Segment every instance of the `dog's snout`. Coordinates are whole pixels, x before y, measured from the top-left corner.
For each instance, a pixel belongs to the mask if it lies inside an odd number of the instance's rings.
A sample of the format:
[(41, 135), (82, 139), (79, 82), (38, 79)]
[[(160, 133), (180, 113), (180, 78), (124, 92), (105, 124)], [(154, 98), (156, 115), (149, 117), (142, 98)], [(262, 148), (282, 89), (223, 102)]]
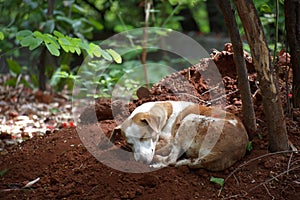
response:
[(141, 153), (135, 153), (134, 156), (135, 160), (139, 162), (141, 162), (145, 164), (150, 164), (152, 160), (152, 157), (149, 155), (145, 155)]

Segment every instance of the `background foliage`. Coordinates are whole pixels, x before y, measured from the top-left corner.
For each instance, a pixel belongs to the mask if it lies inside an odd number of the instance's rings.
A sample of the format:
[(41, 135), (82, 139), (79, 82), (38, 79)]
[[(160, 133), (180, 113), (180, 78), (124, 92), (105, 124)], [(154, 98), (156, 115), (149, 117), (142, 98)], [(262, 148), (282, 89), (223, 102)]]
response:
[[(91, 76), (90, 84), (100, 84), (105, 86), (100, 90), (105, 91), (105, 95), (109, 95), (112, 87), (122, 75), (141, 63), (140, 58), (141, 48), (131, 55), (126, 56), (122, 59), (118, 53), (118, 49), (111, 48), (103, 49), (98, 45), (101, 41), (117, 33), (145, 26), (145, 3), (151, 3), (150, 16), (148, 23), (149, 26), (168, 28), (187, 33), (192, 32), (198, 35), (227, 35), (226, 31), (214, 33), (215, 26), (225, 26), (221, 15), (216, 19), (212, 19), (210, 13), (218, 13), (217, 4), (211, 6), (213, 1), (197, 0), (150, 0), (146, 1), (130, 0), (125, 1), (117, 0), (72, 0), (56, 1), (22, 0), (10, 1), (0, 0), (0, 11), (1, 15), (0, 22), (0, 73), (10, 73), (11, 77), (6, 84), (11, 85), (22, 83), (28, 87), (37, 88), (39, 84), (39, 72), (41, 64), (45, 67), (46, 83), (56, 90), (60, 90), (67, 86), (71, 90), (74, 79), (81, 79), (77, 75), (77, 71), (83, 60), (87, 55), (101, 58), (112, 63), (110, 70), (98, 77), (93, 77), (101, 68), (101, 63), (96, 65), (91, 64), (84, 67)], [(276, 9), (275, 2), (270, 0), (257, 0), (255, 3), (262, 21), (270, 48), (274, 47), (275, 41), (280, 45), (284, 42), (284, 31), (283, 0), (280, 1), (279, 18), (279, 42), (275, 40), (275, 13)], [(152, 62), (171, 63), (185, 67), (180, 60), (163, 57), (147, 56)], [(31, 76), (30, 81), (23, 76), (19, 78), (23, 73)], [(240, 23), (240, 33), (244, 32)], [(131, 61), (121, 65), (124, 60)], [(18, 78), (22, 81), (17, 82)]]

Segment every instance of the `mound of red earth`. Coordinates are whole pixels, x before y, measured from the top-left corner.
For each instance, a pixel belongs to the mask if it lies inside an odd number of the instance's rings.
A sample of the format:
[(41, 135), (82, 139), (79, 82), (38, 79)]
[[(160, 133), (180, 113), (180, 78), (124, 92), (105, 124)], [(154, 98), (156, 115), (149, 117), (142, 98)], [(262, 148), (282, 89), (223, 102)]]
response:
[[(170, 100), (186, 100), (208, 105), (220, 106), (241, 117), (241, 101), (239, 95), (233, 56), (229, 45), (225, 51), (215, 53), (212, 58), (203, 59), (199, 64), (170, 75), (160, 81), (149, 90), (141, 89), (138, 92), (139, 99), (134, 100), (128, 104), (124, 104), (121, 99), (112, 102), (108, 99), (98, 99), (93, 107), (87, 108), (81, 115), (82, 124), (76, 128), (63, 129), (47, 135), (29, 140), (16, 147), (12, 147), (7, 155), (1, 155), (0, 168), (0, 199), (216, 199), (220, 198), (229, 199), (297, 199), (300, 195), (300, 156), (296, 152), (268, 154), (268, 139), (264, 116), (262, 112), (261, 97), (256, 81), (256, 76), (249, 56), (245, 55), (252, 94), (255, 94), (255, 108), (258, 126), (258, 133), (252, 136), (252, 144), (253, 148), (244, 158), (228, 169), (222, 172), (211, 172), (201, 169), (190, 169), (184, 166), (178, 168), (168, 167), (159, 170), (146, 173), (126, 173), (111, 168), (99, 161), (84, 146), (86, 140), (91, 140), (91, 143), (100, 148), (106, 148), (105, 143), (116, 125), (129, 115), (135, 107), (147, 101)], [(300, 148), (300, 124), (299, 115), (295, 110), (293, 118), (287, 118), (287, 126), (290, 140), (296, 147)], [(116, 147), (112, 146), (109, 147), (111, 154), (104, 154), (104, 159), (108, 160), (119, 147), (125, 147), (122, 138), (117, 138)], [(221, 73), (220, 80), (207, 79), (210, 73), (214, 73), (214, 62)], [(221, 191), (220, 186), (210, 181), (211, 177), (224, 178), (225, 183)], [(280, 80), (280, 87), (282, 94), (283, 103), (286, 104), (286, 94), (284, 90), (286, 81)], [(86, 133), (86, 137), (78, 136), (79, 127)], [(24, 187), (29, 181), (38, 180), (29, 187)], [(119, 109), (117, 117), (113, 115), (115, 109)], [(99, 137), (99, 129), (105, 134)], [(92, 117), (96, 111), (97, 121)], [(120, 165), (124, 164), (119, 156)]]

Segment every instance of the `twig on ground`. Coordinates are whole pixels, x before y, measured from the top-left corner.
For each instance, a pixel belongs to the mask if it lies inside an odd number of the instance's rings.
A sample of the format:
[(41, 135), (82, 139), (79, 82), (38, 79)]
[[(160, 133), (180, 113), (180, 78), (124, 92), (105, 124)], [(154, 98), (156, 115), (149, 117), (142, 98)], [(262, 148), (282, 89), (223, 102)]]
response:
[(232, 175), (243, 167), (252, 162), (259, 159), (269, 156), (278, 155), (276, 154), (290, 153), (294, 151), (289, 150), (285, 150), (287, 151), (283, 151), (271, 153), (265, 154), (258, 157), (252, 159), (244, 163), (239, 166), (227, 176), (225, 180), (224, 181), (224, 185), (225, 183)]
[(252, 191), (257, 188), (260, 187), (260, 186), (265, 184), (275, 179), (276, 179), (281, 176), (288, 173), (288, 172), (298, 169), (300, 169), (300, 166), (299, 166), (292, 168), (281, 173), (276, 176), (273, 177), (267, 180), (262, 183), (258, 184), (259, 185), (252, 187), (254, 188), (249, 189), (249, 191)]
[(257, 89), (252, 96), (252, 98), (254, 98), (260, 90), (261, 89)]
[(234, 173), (233, 175), (236, 181), (238, 186), (240, 186), (240, 185), (239, 181), (235, 175)]
[(244, 193), (242, 194), (240, 194), (232, 195), (228, 197), (224, 197), (222, 198), (223, 200), (236, 198), (237, 199), (243, 198), (244, 197), (248, 195), (248, 193), (246, 191), (242, 190), (240, 191)]
[(292, 161), (291, 166), (292, 166), (297, 163), (299, 162), (300, 164), (300, 160), (297, 160), (293, 162)]
[[(290, 166), (293, 155), (293, 152), (292, 152), (289, 159), (287, 168), (287, 172), (290, 168)], [(287, 175), (289, 174), (288, 172)]]
[(272, 199), (273, 200), (276, 198), (272, 195), (271, 194), (268, 189), (266, 185), (264, 183), (263, 185), (266, 190), (268, 194)]

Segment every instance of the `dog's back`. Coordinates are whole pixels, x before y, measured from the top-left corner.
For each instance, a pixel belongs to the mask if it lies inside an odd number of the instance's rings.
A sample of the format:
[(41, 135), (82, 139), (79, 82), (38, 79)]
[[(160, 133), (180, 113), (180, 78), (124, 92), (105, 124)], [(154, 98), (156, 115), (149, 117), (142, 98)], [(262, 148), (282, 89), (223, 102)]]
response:
[(187, 107), (178, 114), (172, 126), (171, 133), (173, 140), (172, 141), (174, 148), (181, 148), (180, 152), (185, 152), (186, 159), (182, 161), (178, 160), (176, 164), (181, 165), (186, 164), (193, 168), (205, 168), (214, 171), (222, 170), (229, 167), (244, 156), (246, 152), (246, 148), (248, 141), (248, 135), (240, 119), (234, 115), (221, 109), (202, 106), (197, 104), (195, 104)]

